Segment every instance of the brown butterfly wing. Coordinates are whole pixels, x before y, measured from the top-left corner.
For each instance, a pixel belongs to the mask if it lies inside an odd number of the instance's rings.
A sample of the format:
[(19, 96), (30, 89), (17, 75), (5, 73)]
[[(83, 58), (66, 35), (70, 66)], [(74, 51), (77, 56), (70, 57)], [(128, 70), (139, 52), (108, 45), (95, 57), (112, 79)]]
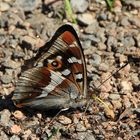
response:
[[(77, 87), (81, 93), (82, 95), (86, 96), (87, 90), (87, 80), (85, 60), (80, 42), (78, 37), (75, 31), (72, 26), (68, 25), (64, 25), (58, 29), (50, 42), (46, 44), (43, 48), (41, 48), (38, 58), (35, 64), (35, 66), (45, 66), (49, 67), (50, 65), (51, 60), (52, 61), (58, 60), (61, 64), (60, 68), (51, 68), (54, 70), (61, 73), (62, 75), (63, 76), (69, 79), (77, 85)], [(52, 47), (47, 47), (50, 45)], [(41, 58), (40, 56), (41, 54)]]
[(84, 57), (81, 46), (76, 33), (73, 28), (69, 25), (64, 25), (57, 30), (54, 36), (50, 42), (46, 43), (46, 45), (39, 50), (39, 52), (35, 58), (34, 68), (28, 70), (23, 73), (20, 77), (16, 85), (16, 90), (15, 90), (13, 98), (16, 102), (17, 106), (29, 106), (39, 108), (41, 107), (46, 109), (55, 108), (62, 108), (71, 106), (70, 104), (71, 100), (75, 100), (81, 96), (85, 97), (86, 93), (86, 69)]

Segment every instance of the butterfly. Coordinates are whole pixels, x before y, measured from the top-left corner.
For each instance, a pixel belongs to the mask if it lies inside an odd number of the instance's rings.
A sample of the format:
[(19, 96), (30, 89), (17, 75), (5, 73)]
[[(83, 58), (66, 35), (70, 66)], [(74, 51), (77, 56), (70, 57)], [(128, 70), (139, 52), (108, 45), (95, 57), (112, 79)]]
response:
[(12, 99), (17, 107), (29, 107), (39, 109), (43, 109), (47, 110), (52, 109), (58, 109), (75, 108), (86, 104), (87, 100), (86, 98), (87, 94), (87, 76), (85, 59), (80, 41), (76, 32), (72, 26), (67, 24), (61, 26), (55, 33), (51, 40), (44, 45), (44, 46), (40, 48), (37, 54), (34, 58), (34, 61), (32, 67), (28, 69), (21, 73), (17, 82), (16, 81), (15, 90)]

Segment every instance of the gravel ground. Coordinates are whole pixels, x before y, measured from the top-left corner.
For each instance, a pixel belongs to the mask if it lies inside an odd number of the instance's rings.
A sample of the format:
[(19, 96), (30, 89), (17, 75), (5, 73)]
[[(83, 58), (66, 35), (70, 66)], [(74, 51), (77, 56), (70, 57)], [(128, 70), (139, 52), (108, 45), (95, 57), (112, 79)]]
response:
[[(10, 99), (15, 87), (15, 82), (18, 78), (18, 75), (21, 71), (21, 67), (24, 63), (24, 61), (34, 57), (37, 51), (54, 33), (57, 28), (61, 25), (69, 22), (65, 15), (63, 1), (47, 0), (1, 0), (0, 5), (0, 98), (0, 140), (18, 140), (22, 139), (33, 140), (45, 140), (49, 138), (56, 140), (62, 139), (63, 140), (69, 139), (84, 140), (92, 140), (96, 139), (101, 140), (138, 140), (140, 137), (140, 87), (140, 0), (126, 0), (125, 4), (121, 5), (120, 1), (116, 0), (115, 6), (110, 12), (107, 8), (105, 1), (101, 0), (71, 0), (72, 5), (78, 24), (72, 26), (76, 29), (81, 41), (86, 59), (89, 81), (89, 87), (97, 87), (115, 71), (128, 62), (130, 63), (124, 68), (115, 74), (108, 80), (104, 84), (99, 87), (100, 92), (96, 94), (109, 106), (111, 110), (104, 109), (103, 105), (97, 101), (93, 100), (85, 114), (84, 109), (70, 110), (59, 114), (53, 122), (49, 125), (55, 113), (41, 112), (36, 110), (22, 109), (15, 108)], [(8, 95), (8, 99), (4, 98)]]

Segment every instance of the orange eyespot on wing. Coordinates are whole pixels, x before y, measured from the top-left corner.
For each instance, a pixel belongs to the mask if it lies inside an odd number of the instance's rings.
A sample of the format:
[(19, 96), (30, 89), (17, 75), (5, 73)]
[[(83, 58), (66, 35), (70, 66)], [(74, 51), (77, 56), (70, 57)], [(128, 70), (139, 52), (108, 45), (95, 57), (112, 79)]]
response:
[(58, 69), (62, 67), (62, 61), (58, 59), (56, 59), (50, 63), (48, 63), (47, 67), (52, 70), (54, 70)]
[(75, 37), (72, 35), (73, 34), (68, 31), (65, 31), (62, 35), (62, 40), (68, 44), (69, 45), (70, 45), (75, 41)]

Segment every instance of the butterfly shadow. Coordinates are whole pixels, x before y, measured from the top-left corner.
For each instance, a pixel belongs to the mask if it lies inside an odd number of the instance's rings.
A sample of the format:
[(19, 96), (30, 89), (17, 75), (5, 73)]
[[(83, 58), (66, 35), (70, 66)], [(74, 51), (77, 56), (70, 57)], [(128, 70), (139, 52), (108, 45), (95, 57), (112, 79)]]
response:
[(10, 99), (12, 98), (7, 97), (9, 98), (3, 99), (3, 97), (0, 97), (0, 111), (5, 110), (3, 109), (7, 109), (11, 112), (13, 112), (17, 109), (16, 108), (12, 100)]

